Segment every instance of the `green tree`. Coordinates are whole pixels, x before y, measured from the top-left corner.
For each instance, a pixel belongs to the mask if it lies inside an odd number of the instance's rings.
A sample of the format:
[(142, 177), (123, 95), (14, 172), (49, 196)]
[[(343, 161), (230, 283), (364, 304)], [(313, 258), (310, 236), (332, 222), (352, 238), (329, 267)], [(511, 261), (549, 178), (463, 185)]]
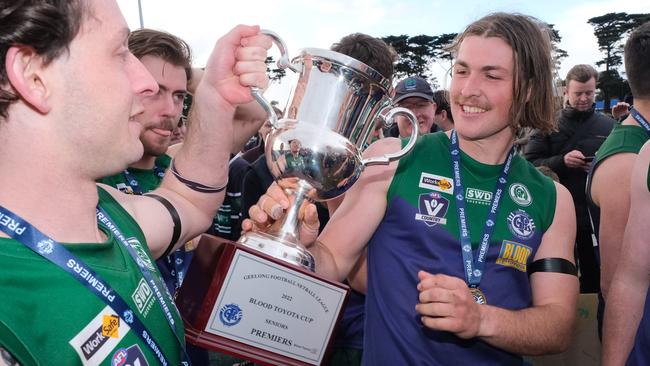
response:
[(401, 35), (397, 36), (389, 36), (381, 38), (383, 40), (394, 48), (398, 55), (398, 60), (395, 67), (395, 79), (399, 79), (409, 76), (420, 76), (426, 78), (433, 86), (437, 85), (436, 79), (431, 72), (429, 66), (430, 62), (434, 56), (435, 43), (436, 37), (425, 35), (419, 35), (411, 37), (407, 35)]
[(554, 24), (550, 24), (546, 23), (550, 31), (550, 35), (549, 33), (552, 48), (554, 64), (556, 69), (560, 68), (562, 62), (568, 55), (567, 51), (563, 50), (564, 49), (559, 48), (559, 44), (562, 38), (561, 37), (558, 30), (554, 29)]
[(594, 33), (598, 41), (598, 45), (599, 49), (604, 55), (603, 59), (599, 60), (596, 65), (601, 66), (605, 66), (605, 70), (600, 74), (603, 76), (598, 83), (604, 102), (605, 110), (609, 110), (611, 97), (620, 90), (620, 86), (616, 83), (621, 83), (622, 79), (619, 74), (618, 70), (622, 63), (623, 39), (636, 27), (646, 21), (650, 20), (650, 14), (630, 14), (622, 12), (620, 13), (611, 13), (591, 18), (587, 22), (594, 27)]

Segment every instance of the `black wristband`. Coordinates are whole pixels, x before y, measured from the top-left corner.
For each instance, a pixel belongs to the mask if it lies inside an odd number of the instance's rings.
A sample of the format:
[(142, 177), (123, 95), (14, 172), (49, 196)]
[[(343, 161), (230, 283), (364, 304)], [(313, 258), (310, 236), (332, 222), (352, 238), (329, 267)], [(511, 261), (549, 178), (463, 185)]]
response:
[(166, 199), (160, 196), (155, 194), (148, 193), (144, 196), (152, 198), (156, 200), (162, 204), (168, 211), (172, 219), (174, 225), (172, 238), (168, 246), (165, 251), (162, 255), (161, 258), (168, 256), (178, 241), (180, 237), (181, 233), (181, 221), (178, 213), (174, 206)]
[(177, 170), (174, 163), (173, 158), (170, 165), (170, 170), (173, 175), (181, 182), (191, 189), (198, 192), (205, 193), (217, 193), (223, 191), (227, 186), (228, 180), (226, 180), (226, 183), (219, 187), (208, 186), (188, 179), (182, 176)]
[(528, 276), (536, 272), (549, 272), (562, 273), (577, 276), (577, 271), (576, 266), (571, 262), (563, 258), (542, 258), (531, 263), (528, 267), (527, 272)]

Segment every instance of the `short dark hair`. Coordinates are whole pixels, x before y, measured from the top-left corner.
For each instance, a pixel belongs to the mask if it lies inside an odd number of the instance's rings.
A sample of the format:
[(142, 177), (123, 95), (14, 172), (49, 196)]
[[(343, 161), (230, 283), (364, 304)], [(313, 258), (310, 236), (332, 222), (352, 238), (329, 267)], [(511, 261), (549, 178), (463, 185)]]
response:
[(598, 72), (595, 68), (590, 65), (584, 64), (579, 64), (572, 67), (567, 74), (566, 79), (566, 85), (568, 85), (569, 81), (573, 80), (582, 83), (589, 81), (593, 77), (597, 83), (599, 77)]
[(136, 58), (140, 59), (147, 55), (158, 57), (171, 64), (176, 66), (183, 67), (185, 70), (188, 82), (192, 76), (192, 69), (191, 65), (192, 59), (191, 49), (185, 41), (167, 32), (150, 29), (137, 29), (131, 32), (128, 39), (128, 46), (130, 51), (134, 54)]
[(453, 118), (449, 101), (448, 91), (440, 89), (434, 92), (433, 95), (433, 99), (436, 104), (436, 109), (435, 114), (439, 114), (443, 111), (447, 111), (447, 118), (453, 122)]
[(635, 98), (650, 99), (650, 22), (646, 22), (634, 30), (629, 37), (624, 47), (624, 56), (625, 68), (629, 84), (631, 91)]
[(339, 42), (335, 43), (331, 46), (331, 50), (341, 53), (354, 58), (366, 64), (374, 69), (387, 79), (392, 79), (394, 71), (394, 63), (397, 59), (397, 55), (394, 49), (382, 40), (362, 33), (353, 33), (342, 38)]
[(47, 64), (69, 50), (69, 45), (78, 33), (85, 18), (91, 14), (87, 2), (83, 0), (0, 0), (0, 58), (2, 65), (0, 69), (0, 118), (7, 118), (7, 111), (10, 105), (19, 99), (9, 84), (5, 63), (7, 52), (11, 46), (21, 45), (32, 48), (38, 55), (42, 56), (45, 64)]
[(553, 98), (553, 67), (549, 30), (547, 26), (536, 18), (520, 14), (512, 14), (499, 12), (488, 15), (469, 25), (464, 32), (457, 36), (450, 48), (456, 54), (465, 38), (471, 36), (496, 37), (507, 43), (513, 50), (514, 67), (513, 98), (510, 113), (510, 126), (516, 130), (522, 127), (534, 127), (546, 132), (554, 131), (555, 125), (555, 111), (560, 108)]

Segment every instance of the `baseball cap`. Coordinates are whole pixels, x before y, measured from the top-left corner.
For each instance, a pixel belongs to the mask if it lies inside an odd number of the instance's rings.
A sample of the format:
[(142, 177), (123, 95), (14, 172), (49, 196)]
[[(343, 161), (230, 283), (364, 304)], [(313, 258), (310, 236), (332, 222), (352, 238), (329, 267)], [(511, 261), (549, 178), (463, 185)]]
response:
[(429, 101), (433, 102), (433, 92), (428, 82), (422, 78), (416, 76), (412, 76), (402, 80), (398, 83), (395, 89), (395, 95), (392, 102), (396, 103), (400, 102), (400, 101), (410, 97), (418, 97), (423, 98)]

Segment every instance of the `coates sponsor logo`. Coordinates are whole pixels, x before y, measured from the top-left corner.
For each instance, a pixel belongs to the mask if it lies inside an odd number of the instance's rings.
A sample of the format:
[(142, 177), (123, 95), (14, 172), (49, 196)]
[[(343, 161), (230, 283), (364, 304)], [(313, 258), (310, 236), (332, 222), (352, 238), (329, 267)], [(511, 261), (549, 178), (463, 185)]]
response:
[(78, 355), (83, 365), (99, 365), (105, 359), (124, 337), (129, 332), (130, 328), (126, 322), (120, 321), (118, 315), (108, 306), (107, 306), (95, 316), (69, 343)]
[(476, 204), (485, 205), (489, 205), (493, 197), (493, 193), (488, 191), (468, 187), (466, 190), (465, 197), (468, 202)]
[(532, 251), (531, 247), (513, 241), (503, 240), (499, 255), (495, 263), (505, 266), (511, 267), (523, 272), (527, 272), (527, 263)]
[(422, 188), (436, 191), (449, 194), (453, 194), (453, 190), (454, 186), (451, 178), (441, 176), (422, 172), (419, 183), (419, 187)]
[(415, 214), (415, 219), (419, 221), (423, 221), (427, 226), (431, 227), (439, 224), (446, 225), (447, 221), (446, 216), (449, 206), (449, 200), (448, 200), (437, 193), (424, 193), (419, 195), (419, 213)]

